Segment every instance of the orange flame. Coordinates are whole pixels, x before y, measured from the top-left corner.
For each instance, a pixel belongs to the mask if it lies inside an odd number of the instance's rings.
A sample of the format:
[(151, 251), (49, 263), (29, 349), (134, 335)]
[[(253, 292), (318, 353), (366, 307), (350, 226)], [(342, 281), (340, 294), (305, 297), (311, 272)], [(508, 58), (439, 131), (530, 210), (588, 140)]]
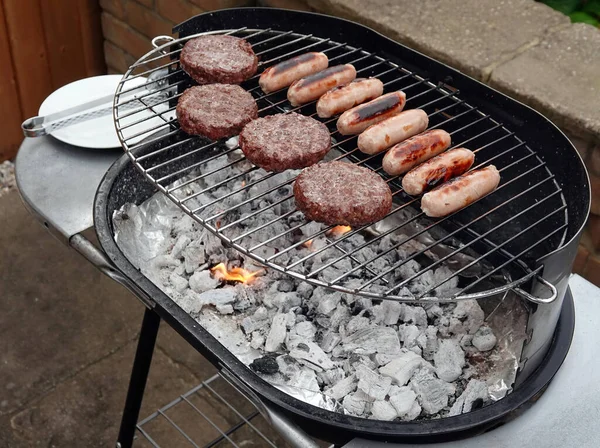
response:
[(213, 277), (218, 279), (222, 281), (235, 281), (244, 283), (248, 283), (256, 276), (264, 271), (263, 269), (251, 272), (243, 268), (238, 267), (227, 270), (225, 263), (220, 263), (210, 269)]
[(343, 235), (351, 230), (351, 228), (352, 227), (348, 226), (339, 225), (334, 227), (326, 233), (328, 234), (326, 235), (333, 237), (339, 237)]
[(302, 246), (306, 248), (310, 248), (312, 246), (313, 240), (311, 240), (313, 239), (309, 240), (303, 243)]

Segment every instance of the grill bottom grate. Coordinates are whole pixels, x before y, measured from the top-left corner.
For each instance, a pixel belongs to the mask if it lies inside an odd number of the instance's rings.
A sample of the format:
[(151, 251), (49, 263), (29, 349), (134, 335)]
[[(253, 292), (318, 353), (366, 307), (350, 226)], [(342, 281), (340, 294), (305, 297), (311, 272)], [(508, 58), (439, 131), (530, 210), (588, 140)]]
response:
[[(241, 448), (250, 446), (261, 447), (286, 447), (290, 446), (268, 423), (253, 404), (217, 373), (164, 406), (144, 419), (138, 422), (134, 447), (194, 447), (198, 448), (227, 447)], [(327, 444), (321, 441), (320, 446), (333, 448)]]

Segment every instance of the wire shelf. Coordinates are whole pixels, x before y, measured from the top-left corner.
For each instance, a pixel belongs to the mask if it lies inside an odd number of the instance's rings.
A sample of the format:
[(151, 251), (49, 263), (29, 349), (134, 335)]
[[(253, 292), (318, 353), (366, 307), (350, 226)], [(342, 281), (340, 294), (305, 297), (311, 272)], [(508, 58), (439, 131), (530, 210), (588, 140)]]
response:
[[(278, 448), (291, 446), (268, 423), (253, 404), (217, 373), (142, 420), (136, 426), (136, 434), (135, 447), (191, 447), (198, 448), (231, 447), (238, 448), (249, 447), (263, 447)], [(324, 447), (330, 446), (323, 442), (315, 441)]]
[[(202, 34), (222, 33), (243, 37), (251, 43), (260, 60), (259, 72), (270, 65), (308, 51), (321, 51), (327, 54), (331, 65), (350, 63), (356, 66), (358, 77), (376, 76), (384, 82), (384, 93), (401, 89), (407, 96), (406, 110), (416, 108), (424, 109), (429, 117), (429, 128), (442, 128), (452, 135), (452, 148), (466, 146), (476, 153), (474, 170), (494, 163), (501, 173), (501, 183), (496, 191), (466, 208), (437, 221), (426, 217), (419, 209), (420, 198), (407, 195), (401, 188), (401, 177), (386, 175), (381, 166), (382, 155), (366, 156), (356, 148), (356, 136), (341, 136), (335, 126), (337, 116), (323, 121), (331, 131), (333, 158), (368, 167), (382, 176), (392, 189), (395, 205), (385, 220), (395, 223), (357, 245), (351, 237), (374, 228), (367, 226), (356, 228), (338, 238), (327, 238), (325, 245), (309, 253), (298, 255), (299, 250), (315, 238), (327, 237), (333, 226), (297, 237), (292, 244), (281, 243), (300, 233), (310, 223), (304, 219), (289, 222), (296, 211), (291, 192), (244, 215), (241, 209), (291, 185), (296, 177), (289, 173), (265, 173), (248, 163), (237, 147), (186, 134), (180, 130), (174, 113), (177, 99), (193, 82), (179, 67), (178, 54), (186, 40), (198, 35), (170, 42), (148, 53), (132, 66), (121, 81), (115, 97), (114, 116), (118, 134), (124, 149), (145, 178), (166, 195), (186, 213), (231, 247), (264, 265), (318, 286), (374, 298), (403, 301), (430, 300), (447, 301), (489, 296), (522, 285), (540, 271), (539, 259), (562, 244), (567, 231), (566, 204), (560, 187), (543, 161), (527, 144), (500, 122), (459, 97), (460, 92), (445, 84), (434, 84), (425, 77), (376, 54), (339, 42), (294, 32), (242, 28)], [(315, 102), (292, 108), (286, 97), (286, 89), (264, 95), (257, 84), (258, 74), (241, 85), (256, 98), (260, 116), (293, 111), (316, 118)], [(458, 257), (468, 261), (415, 296), (406, 294), (405, 286)], [(408, 257), (401, 257), (382, 270), (377, 265), (381, 257), (420, 241), (419, 249)], [(337, 249), (339, 256), (314, 268), (311, 262), (327, 249)], [(396, 272), (413, 260), (418, 260), (421, 268), (410, 276), (398, 279)], [(389, 235), (401, 235), (400, 239), (382, 252), (377, 245)], [(439, 294), (440, 287), (457, 277), (458, 283), (454, 291), (446, 296)], [(208, 162), (226, 158), (227, 163), (214, 169), (202, 170)], [(290, 209), (270, 219), (257, 219), (283, 207)], [(145, 87), (155, 89), (139, 95), (139, 80), (148, 77)], [(277, 226), (282, 229), (274, 235), (261, 236), (263, 229)], [(486, 266), (485, 270), (474, 276), (468, 273), (476, 266)], [(206, 188), (189, 190), (190, 186), (204, 181)], [(139, 102), (144, 105), (132, 110), (131, 102)], [(431, 252), (443, 253), (431, 259)]]

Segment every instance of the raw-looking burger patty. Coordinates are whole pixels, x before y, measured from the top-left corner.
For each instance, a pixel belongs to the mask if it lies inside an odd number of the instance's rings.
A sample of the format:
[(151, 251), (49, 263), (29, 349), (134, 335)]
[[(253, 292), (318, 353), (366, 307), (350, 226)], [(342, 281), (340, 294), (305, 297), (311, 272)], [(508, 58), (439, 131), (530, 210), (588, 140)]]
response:
[(238, 134), (246, 124), (258, 116), (258, 111), (256, 103), (252, 95), (237, 85), (213, 84), (201, 86), (195, 86), (186, 90), (179, 99), (176, 110), (178, 120), (182, 129), (188, 134), (205, 136), (213, 140), (234, 136)]
[(359, 226), (369, 224), (380, 220), (390, 212), (392, 205), (392, 194), (388, 185), (378, 174), (366, 168), (343, 162), (332, 161), (318, 164), (303, 170), (294, 183), (294, 194), (297, 207), (303, 212), (308, 219), (330, 225), (340, 225)]
[(199, 84), (219, 83), (228, 84), (238, 84), (248, 79), (256, 73), (258, 60), (250, 44), (243, 39), (226, 35), (206, 35), (189, 40), (184, 46), (180, 55), (180, 63), (183, 70)]
[(246, 125), (240, 135), (239, 144), (247, 159), (257, 166), (269, 171), (279, 172), (289, 169), (300, 169), (314, 164), (321, 160), (331, 148), (331, 139), (327, 127), (322, 123), (312, 118), (295, 113), (268, 116), (255, 120)]

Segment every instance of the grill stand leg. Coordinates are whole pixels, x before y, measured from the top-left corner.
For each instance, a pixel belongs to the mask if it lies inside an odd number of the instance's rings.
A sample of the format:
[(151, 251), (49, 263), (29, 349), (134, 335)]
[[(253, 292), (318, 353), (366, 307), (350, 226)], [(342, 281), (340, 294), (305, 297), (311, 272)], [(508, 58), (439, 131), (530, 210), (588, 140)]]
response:
[(116, 448), (129, 448), (132, 446), (142, 401), (153, 354), (160, 323), (160, 316), (151, 309), (146, 309), (144, 315), (134, 361), (124, 408)]

